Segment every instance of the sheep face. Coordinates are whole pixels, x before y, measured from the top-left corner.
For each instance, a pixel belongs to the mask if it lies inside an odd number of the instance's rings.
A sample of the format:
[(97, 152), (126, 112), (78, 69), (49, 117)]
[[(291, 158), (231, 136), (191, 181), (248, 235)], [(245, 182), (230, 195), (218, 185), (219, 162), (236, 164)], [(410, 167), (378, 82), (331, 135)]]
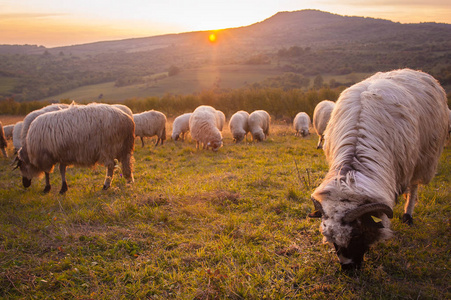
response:
[(265, 133), (264, 135), (263, 131), (259, 131), (259, 132), (254, 133), (254, 135), (253, 135), (255, 140), (259, 142), (263, 141), (265, 138)]
[(175, 141), (179, 140), (180, 136), (180, 134), (173, 134), (172, 137), (173, 140)]
[(236, 143), (241, 142), (244, 138), (245, 134), (243, 133), (237, 133), (233, 135), (233, 137)]
[(223, 143), (221, 139), (220, 141), (211, 141), (207, 143), (207, 147), (212, 149), (214, 151), (218, 151), (221, 146), (222, 148)]
[(327, 205), (328, 214), (323, 210), (323, 206), (317, 201), (313, 199), (314, 204), (317, 209), (317, 213), (313, 217), (322, 217), (320, 229), (324, 237), (324, 241), (333, 245), (342, 268), (342, 270), (351, 270), (360, 268), (363, 261), (364, 255), (369, 249), (371, 245), (380, 240), (388, 237), (387, 229), (389, 226), (388, 218), (393, 217), (393, 212), (387, 205), (378, 203), (371, 203), (365, 204), (349, 209), (349, 202), (346, 198), (332, 205), (338, 206), (342, 205), (342, 209), (335, 207), (330, 207)]
[(16, 158), (16, 162), (17, 164), (15, 168), (19, 168), (22, 176), (22, 182), (24, 187), (27, 188), (31, 185), (32, 178), (41, 176), (44, 173), (31, 164), (24, 153), (23, 148), (22, 148), (18, 151), (18, 155)]
[(309, 135), (310, 134), (309, 130), (303, 129), (302, 128), (301, 133), (302, 137), (305, 137)]

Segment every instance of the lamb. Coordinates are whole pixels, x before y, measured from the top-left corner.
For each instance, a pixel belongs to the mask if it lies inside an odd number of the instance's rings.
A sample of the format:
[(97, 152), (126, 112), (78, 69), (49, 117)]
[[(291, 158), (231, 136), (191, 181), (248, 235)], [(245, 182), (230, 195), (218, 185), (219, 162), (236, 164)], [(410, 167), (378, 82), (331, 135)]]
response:
[(226, 123), (226, 119), (225, 115), (222, 111), (218, 110), (216, 111), (217, 115), (217, 126), (220, 131), (224, 130), (223, 129), (224, 124)]
[(330, 117), (335, 105), (335, 103), (329, 100), (324, 100), (317, 104), (314, 110), (313, 117), (313, 125), (314, 129), (319, 137), (319, 140), (317, 145), (317, 149), (322, 149), (324, 145), (324, 132), (328, 124)]
[(7, 143), (3, 127), (1, 121), (0, 123), (0, 148), (2, 153), (5, 158), (8, 157), (6, 150), (7, 146)]
[(407, 193), (405, 212), (402, 219), (406, 223), (411, 224), (414, 205), (417, 200), (418, 184), (427, 184), (434, 177), (439, 158), (442, 152), (448, 131), (448, 120), (445, 91), (431, 75), (409, 69), (404, 69), (383, 73), (379, 73), (343, 91), (337, 101), (325, 133), (326, 142), (324, 150), (329, 166), (329, 170), (324, 180), (311, 196), (317, 211), (309, 216), (316, 217), (322, 216), (321, 229), (325, 241), (334, 245), (343, 270), (360, 268), (364, 255), (375, 242), (389, 238), (391, 234), (389, 218), (393, 218), (393, 208), (399, 195)]
[(3, 126), (4, 134), (6, 139), (12, 139), (14, 124), (10, 124), (12, 125), (7, 125)]
[(22, 147), (22, 143), (21, 136), (23, 125), (23, 121), (19, 121), (14, 125), (12, 139), (13, 137), (13, 145), (16, 153)]
[(295, 136), (300, 136), (305, 137), (309, 135), (310, 134), (309, 129), (311, 122), (310, 123), (310, 118), (307, 113), (303, 112), (299, 112), (295, 117), (293, 121), (293, 127), (295, 131)]
[(205, 105), (201, 105), (195, 109), (191, 116), (189, 120), (189, 129), (192, 137), (196, 142), (196, 148), (199, 149), (201, 144), (203, 145), (203, 149), (211, 148), (213, 151), (217, 151), (223, 144), (222, 136), (220, 131), (217, 126), (218, 122), (218, 116), (217, 112), (213, 107)]
[[(66, 109), (46, 113), (39, 116), (30, 124), (24, 143), (27, 148), (27, 156), (23, 156), (25, 145), (19, 150), (17, 167), (19, 167), (23, 178), (23, 184), (25, 188), (30, 187), (32, 178), (39, 176), (44, 172), (48, 175), (53, 169), (55, 164), (58, 163), (62, 181), (62, 185), (59, 193), (64, 194), (68, 189), (65, 174), (67, 165), (92, 166), (99, 162), (107, 167), (107, 174), (102, 189), (107, 190), (111, 184), (116, 159), (121, 162), (123, 175), (129, 183), (133, 182), (132, 165), (134, 145), (134, 123), (132, 118), (113, 106), (102, 104), (95, 105), (72, 105)], [(51, 188), (47, 175), (44, 193), (48, 193)]]
[(167, 118), (163, 113), (158, 111), (151, 110), (136, 114), (133, 114), (133, 118), (135, 123), (135, 135), (140, 137), (142, 143), (142, 147), (144, 147), (144, 137), (151, 137), (157, 134), (157, 140), (155, 146), (158, 146), (159, 143), (163, 144), (166, 139), (166, 124)]
[(233, 136), (233, 140), (237, 143), (242, 141), (249, 131), (249, 126), (248, 121), (249, 117), (249, 113), (245, 111), (241, 110), (232, 115), (230, 119), (229, 126), (230, 132), (231, 132)]
[(265, 139), (266, 139), (269, 134), (270, 123), (271, 119), (269, 114), (266, 111), (262, 110), (256, 110), (249, 115), (248, 123), (249, 125), (249, 131), (251, 132), (253, 139), (259, 142), (264, 140)]
[(189, 120), (192, 114), (193, 113), (185, 113), (175, 118), (173, 123), (172, 134), (172, 140), (177, 141), (180, 137), (183, 141), (185, 138), (185, 134), (190, 131), (189, 130)]

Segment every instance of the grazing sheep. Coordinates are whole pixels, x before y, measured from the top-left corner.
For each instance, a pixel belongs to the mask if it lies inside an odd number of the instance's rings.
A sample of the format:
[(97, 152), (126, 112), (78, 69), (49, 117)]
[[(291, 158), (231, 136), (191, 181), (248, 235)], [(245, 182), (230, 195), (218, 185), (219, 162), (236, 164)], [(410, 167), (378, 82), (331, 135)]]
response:
[(132, 117), (133, 117), (133, 113), (131, 109), (125, 105), (119, 104), (112, 104), (112, 106), (117, 108), (119, 109), (128, 115)]
[(360, 267), (365, 253), (373, 243), (390, 237), (391, 233), (389, 218), (393, 218), (393, 208), (399, 195), (407, 192), (407, 200), (403, 217), (405, 223), (411, 224), (414, 205), (417, 199), (418, 184), (426, 184), (434, 177), (439, 158), (442, 152), (448, 130), (448, 117), (446, 107), (446, 94), (438, 82), (431, 76), (425, 73), (408, 69), (404, 69), (383, 73), (379, 73), (343, 91), (337, 101), (325, 133), (326, 141), (324, 150), (329, 166), (329, 170), (323, 182), (312, 194), (312, 200), (317, 211), (310, 216), (323, 217), (320, 228), (326, 241), (334, 245), (343, 270)]
[(217, 151), (223, 144), (221, 132), (219, 130), (217, 126), (218, 122), (218, 113), (214, 108), (210, 106), (203, 105), (196, 108), (192, 114), (189, 121), (189, 127), (192, 138), (196, 141), (196, 148), (199, 149), (201, 144), (203, 145), (203, 149), (211, 148), (213, 151)]
[(266, 111), (262, 110), (256, 110), (249, 115), (248, 123), (249, 125), (249, 131), (251, 132), (253, 139), (260, 142), (267, 138), (269, 134), (270, 123), (271, 119), (269, 114)]
[(185, 113), (175, 118), (173, 123), (172, 134), (172, 140), (177, 141), (180, 137), (183, 141), (185, 138), (185, 134), (190, 131), (189, 130), (189, 120), (192, 114), (193, 113)]
[[(38, 110), (33, 111), (26, 115), (26, 116), (23, 121), (21, 135), (20, 133), (20, 138), (22, 145), (22, 156), (23, 160), (27, 161), (28, 159), (28, 155), (26, 141), (26, 137), (28, 133), (28, 130), (32, 122), (39, 116), (45, 113), (65, 109), (66, 109), (70, 106), (67, 104), (52, 104), (47, 106), (46, 106)], [(50, 180), (49, 173), (45, 173), (46, 180), (49, 184)], [(16, 159), (17, 161), (17, 156)]]
[(300, 136), (305, 137), (309, 135), (310, 134), (309, 129), (311, 122), (310, 123), (310, 118), (307, 113), (303, 112), (299, 112), (295, 117), (293, 123), (293, 127), (295, 131), (295, 136)]
[(329, 100), (324, 100), (317, 104), (314, 110), (313, 117), (313, 126), (319, 138), (317, 149), (322, 149), (324, 145), (324, 132), (326, 128), (335, 105), (335, 103)]
[(10, 124), (12, 125), (7, 125), (3, 126), (4, 134), (6, 139), (12, 139), (14, 124)]
[[(134, 142), (134, 123), (132, 118), (113, 106), (101, 104), (93, 105), (72, 105), (66, 109), (46, 113), (37, 117), (30, 125), (24, 142), (27, 148), (27, 157), (22, 156), (25, 145), (18, 151), (18, 162), (23, 178), (23, 184), (25, 188), (30, 187), (32, 178), (39, 176), (44, 172), (48, 175), (53, 169), (55, 164), (59, 163), (62, 182), (60, 194), (64, 194), (68, 190), (65, 175), (67, 165), (92, 166), (99, 162), (107, 167), (107, 173), (104, 183), (103, 189), (108, 189), (111, 183), (116, 159), (121, 162), (123, 175), (129, 182), (133, 182), (132, 165)], [(51, 187), (46, 175), (46, 185), (44, 190), (45, 194), (50, 191)]]
[(249, 113), (245, 111), (241, 110), (232, 115), (229, 122), (229, 127), (230, 131), (232, 134), (234, 142), (238, 143), (239, 142), (243, 140), (249, 131), (248, 118), (249, 120)]
[(5, 135), (2, 124), (0, 121), (0, 146), (1, 152), (2, 152), (4, 157), (8, 157), (6, 150), (7, 146), (7, 142), (5, 136)]
[(217, 126), (220, 131), (224, 130), (223, 129), (224, 124), (226, 123), (226, 119), (225, 115), (222, 111), (218, 110), (216, 111), (217, 113)]
[(135, 123), (135, 135), (140, 137), (142, 143), (142, 147), (144, 147), (144, 137), (151, 137), (157, 134), (157, 140), (155, 146), (157, 146), (161, 142), (162, 146), (166, 137), (166, 123), (167, 119), (165, 115), (158, 111), (151, 110), (136, 114), (133, 114), (133, 118)]
[(13, 132), (13, 145), (16, 153), (22, 147), (22, 143), (21, 136), (23, 125), (23, 121), (19, 121), (14, 125)]

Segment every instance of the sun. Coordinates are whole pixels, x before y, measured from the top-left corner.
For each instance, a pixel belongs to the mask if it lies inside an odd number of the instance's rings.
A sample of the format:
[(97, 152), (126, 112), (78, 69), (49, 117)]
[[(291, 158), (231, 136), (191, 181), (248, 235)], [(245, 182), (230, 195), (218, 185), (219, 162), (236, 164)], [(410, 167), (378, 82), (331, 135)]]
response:
[(216, 42), (217, 39), (216, 34), (212, 33), (211, 33), (208, 38), (211, 43), (212, 43)]

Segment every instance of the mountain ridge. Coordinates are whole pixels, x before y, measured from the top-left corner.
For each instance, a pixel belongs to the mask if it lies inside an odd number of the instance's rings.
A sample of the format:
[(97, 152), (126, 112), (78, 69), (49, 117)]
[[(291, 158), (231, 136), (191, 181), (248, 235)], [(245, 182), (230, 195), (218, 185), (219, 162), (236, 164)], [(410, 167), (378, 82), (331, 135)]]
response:
[[(429, 27), (445, 30), (451, 30), (451, 24), (430, 22), (424, 23), (400, 23), (384, 19), (356, 16), (346, 16), (318, 10), (307, 9), (295, 11), (281, 11), (268, 18), (256, 23), (246, 26), (208, 31), (210, 30), (166, 34), (153, 36), (104, 41), (56, 47), (46, 47), (34, 45), (0, 45), (0, 53), (40, 54), (45, 51), (63, 51), (84, 54), (103, 52), (115, 52), (122, 51), (129, 52), (146, 51), (169, 46), (173, 44), (184, 44), (203, 37), (210, 32), (231, 32), (236, 39), (248, 40), (263, 46), (274, 45), (274, 41), (268, 43), (264, 41), (270, 38), (275, 39), (277, 44), (281, 46), (293, 45), (306, 46), (306, 44), (329, 45), (342, 39), (348, 39), (352, 42), (359, 40), (368, 41), (368, 34), (382, 34), (386, 38), (388, 28), (395, 33), (388, 34), (388, 37), (398, 34), (406, 34), (414, 27), (425, 30)], [(357, 34), (351, 29), (356, 25), (361, 34)], [(298, 34), (298, 36), (287, 37), (290, 32), (294, 35)]]

